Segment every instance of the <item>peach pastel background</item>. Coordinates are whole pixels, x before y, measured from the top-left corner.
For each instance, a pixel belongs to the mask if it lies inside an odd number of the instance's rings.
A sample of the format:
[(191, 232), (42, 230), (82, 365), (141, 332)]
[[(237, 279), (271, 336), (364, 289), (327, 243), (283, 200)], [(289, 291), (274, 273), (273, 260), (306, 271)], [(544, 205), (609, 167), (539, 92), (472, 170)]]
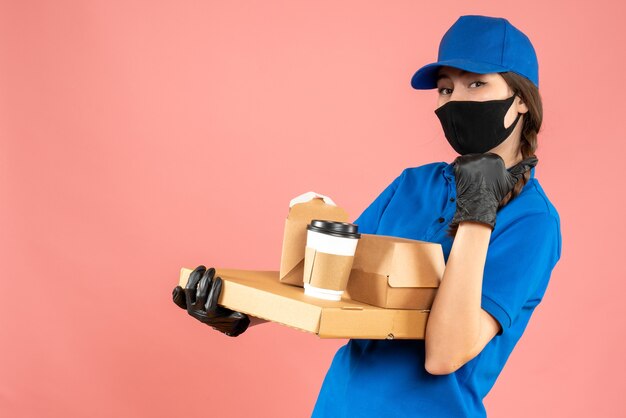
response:
[(623, 388), (626, 317), (626, 274), (622, 258), (624, 191), (621, 166), (626, 148), (624, 130), (624, 3), (616, 1), (449, 1), (444, 3), (409, 1), (0, 1), (0, 311), (0, 416), (8, 417), (173, 417), (177, 416), (308, 417), (333, 354), (346, 340), (325, 340), (274, 324), (261, 325), (232, 340), (191, 319), (170, 301), (180, 266), (209, 265), (255, 269), (278, 269), (284, 220), (290, 198), (310, 190), (329, 195), (355, 218), (404, 167), (455, 159), (434, 114), (436, 92), (411, 89), (409, 79), (417, 68), (435, 60), (440, 37), (461, 14), (503, 15), (530, 37), (538, 52), (545, 116), (536, 175), (562, 217), (563, 251), (545, 297), (485, 403), (491, 417), (626, 417)]

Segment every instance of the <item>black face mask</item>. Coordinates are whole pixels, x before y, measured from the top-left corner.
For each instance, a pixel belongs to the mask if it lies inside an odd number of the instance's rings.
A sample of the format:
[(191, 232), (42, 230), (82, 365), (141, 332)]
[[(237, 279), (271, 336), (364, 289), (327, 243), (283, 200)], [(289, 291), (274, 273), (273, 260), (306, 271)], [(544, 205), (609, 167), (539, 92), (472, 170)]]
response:
[(471, 153), (485, 153), (506, 140), (513, 130), (521, 116), (519, 112), (514, 122), (508, 128), (504, 128), (504, 117), (511, 106), (516, 94), (507, 99), (486, 101), (450, 101), (436, 109), (435, 112), (441, 123), (447, 140), (457, 153), (463, 155)]

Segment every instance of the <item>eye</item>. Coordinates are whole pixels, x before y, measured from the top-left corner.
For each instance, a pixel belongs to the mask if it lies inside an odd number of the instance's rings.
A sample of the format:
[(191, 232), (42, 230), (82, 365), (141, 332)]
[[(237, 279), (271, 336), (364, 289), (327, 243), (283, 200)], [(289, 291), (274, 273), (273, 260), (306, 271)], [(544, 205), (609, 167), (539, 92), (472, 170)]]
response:
[(474, 81), (474, 82), (470, 84), (470, 86), (476, 83), (479, 83), (481, 85), (487, 84), (485, 82), (479, 81)]
[[(452, 89), (443, 87), (441, 88), (439, 88), (438, 91), (440, 95), (446, 95), (451, 94)], [(488, 83), (476, 80), (469, 85), (470, 87), (475, 84), (478, 84), (477, 88), (478, 87), (486, 84)]]

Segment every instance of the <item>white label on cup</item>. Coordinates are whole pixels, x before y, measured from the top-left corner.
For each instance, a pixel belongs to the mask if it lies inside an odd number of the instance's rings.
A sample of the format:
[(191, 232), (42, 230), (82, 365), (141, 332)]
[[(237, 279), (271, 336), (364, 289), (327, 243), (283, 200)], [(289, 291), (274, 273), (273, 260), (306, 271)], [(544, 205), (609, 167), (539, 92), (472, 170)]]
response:
[(306, 246), (310, 247), (322, 252), (332, 254), (348, 256), (354, 256), (359, 239), (355, 238), (340, 237), (326, 234), (315, 231), (307, 230), (307, 241)]

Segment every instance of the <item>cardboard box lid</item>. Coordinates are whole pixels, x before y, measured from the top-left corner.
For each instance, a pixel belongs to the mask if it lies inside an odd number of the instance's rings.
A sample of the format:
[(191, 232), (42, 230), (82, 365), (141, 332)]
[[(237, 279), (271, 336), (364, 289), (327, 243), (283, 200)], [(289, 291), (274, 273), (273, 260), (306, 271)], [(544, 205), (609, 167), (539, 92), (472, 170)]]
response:
[[(302, 288), (279, 282), (279, 271), (258, 271), (216, 268), (216, 276), (223, 278), (223, 286), (218, 302), (222, 306), (241, 312), (304, 331), (316, 334), (321, 338), (408, 339), (423, 339), (429, 310), (405, 310), (381, 308), (345, 298), (340, 301), (331, 301), (318, 299), (305, 295)], [(183, 288), (186, 284), (192, 269), (182, 268), (180, 272), (179, 283)]]
[(425, 287), (438, 288), (445, 269), (445, 261), (441, 244), (399, 237), (371, 234), (362, 234), (356, 250), (353, 268), (360, 269), (372, 273), (387, 276), (389, 287)]
[(325, 203), (322, 198), (316, 197), (307, 202), (294, 204), (289, 210), (287, 219), (285, 229), (281, 259), (280, 271), (284, 277), (295, 268), (303, 261), (305, 254), (306, 240), (307, 234), (306, 225), (310, 223), (312, 219), (320, 219), (346, 222), (348, 218), (347, 212), (340, 207)]

